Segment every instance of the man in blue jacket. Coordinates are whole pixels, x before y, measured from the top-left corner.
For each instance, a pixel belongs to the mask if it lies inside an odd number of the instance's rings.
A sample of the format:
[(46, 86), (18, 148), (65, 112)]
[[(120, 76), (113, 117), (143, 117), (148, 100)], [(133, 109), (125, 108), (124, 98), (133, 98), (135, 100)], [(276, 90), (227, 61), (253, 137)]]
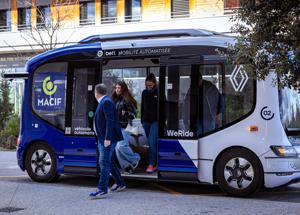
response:
[(111, 191), (112, 192), (120, 191), (125, 189), (126, 187), (114, 159), (112, 159), (115, 148), (117, 142), (123, 139), (119, 121), (116, 109), (114, 104), (112, 100), (106, 95), (107, 89), (104, 84), (99, 84), (95, 86), (95, 97), (98, 101), (98, 105), (97, 109), (95, 113), (94, 122), (94, 130), (97, 136), (98, 140), (98, 147), (100, 156), (99, 159), (101, 171), (98, 186), (98, 190), (90, 194), (90, 197), (95, 198), (102, 198), (106, 197), (108, 193), (108, 189), (110, 174), (111, 173), (114, 178), (116, 183), (112, 186)]

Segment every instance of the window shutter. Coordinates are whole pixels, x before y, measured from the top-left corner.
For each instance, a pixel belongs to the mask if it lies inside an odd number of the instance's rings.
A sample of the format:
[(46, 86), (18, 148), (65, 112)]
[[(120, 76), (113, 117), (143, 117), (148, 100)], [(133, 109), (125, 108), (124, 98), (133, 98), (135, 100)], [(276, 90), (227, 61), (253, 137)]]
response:
[(172, 9), (171, 14), (172, 18), (181, 17), (188, 17), (189, 15), (189, 0), (172, 0), (171, 11)]
[(30, 2), (29, 1), (19, 0), (17, 2), (17, 7), (20, 8), (30, 8), (32, 6)]
[(50, 5), (51, 1), (50, 3), (50, 0), (36, 0), (36, 6), (46, 6)]
[(0, 2), (0, 9), (2, 10), (6, 10), (10, 9), (10, 0), (3, 0), (1, 1)]

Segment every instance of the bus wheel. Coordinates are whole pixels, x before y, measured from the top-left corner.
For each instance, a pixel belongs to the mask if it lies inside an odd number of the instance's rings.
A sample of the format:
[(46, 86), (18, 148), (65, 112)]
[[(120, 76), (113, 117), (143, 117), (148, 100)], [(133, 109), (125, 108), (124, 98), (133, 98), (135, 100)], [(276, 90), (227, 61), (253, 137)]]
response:
[(45, 144), (41, 143), (37, 143), (30, 147), (26, 154), (25, 166), (28, 174), (31, 178), (33, 180), (39, 182), (50, 182), (55, 180), (59, 177), (56, 173), (56, 160), (55, 155), (51, 148)]
[(222, 190), (229, 195), (234, 196), (241, 197), (246, 196), (252, 194), (258, 190), (261, 186), (263, 181), (263, 172), (260, 161), (258, 159), (254, 154), (247, 150), (243, 149), (231, 149), (222, 154), (216, 165), (216, 178), (219, 185)]

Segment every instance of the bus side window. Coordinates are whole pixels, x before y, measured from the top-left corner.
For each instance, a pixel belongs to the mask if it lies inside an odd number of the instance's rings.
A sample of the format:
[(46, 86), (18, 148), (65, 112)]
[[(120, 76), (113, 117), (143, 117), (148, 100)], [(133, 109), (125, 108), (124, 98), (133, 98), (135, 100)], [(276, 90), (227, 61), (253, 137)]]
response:
[(72, 119), (72, 133), (76, 135), (94, 135), (93, 130), (93, 120), (94, 112), (97, 106), (97, 102), (94, 96), (94, 87), (98, 82), (99, 79), (97, 69), (94, 67), (80, 67), (78, 68), (74, 68), (73, 75), (74, 73), (73, 82), (73, 86)]
[(58, 128), (64, 130), (65, 126), (65, 116), (66, 94), (66, 81), (67, 67), (67, 63), (51, 63), (40, 66), (34, 73), (32, 93), (32, 106), (35, 113), (44, 120)]
[(222, 65), (204, 65), (200, 67), (199, 86), (199, 107), (198, 128), (198, 135), (200, 136), (207, 133), (212, 131), (221, 126), (221, 120), (220, 120), (222, 112), (223, 104), (222, 106), (223, 101), (222, 96)]
[[(138, 106), (135, 119), (133, 121), (133, 125), (138, 128), (140, 136), (142, 135), (139, 139), (139, 143), (136, 143), (136, 139), (132, 137), (130, 139), (130, 143), (135, 144), (146, 144), (147, 139), (146, 139), (143, 128), (141, 122), (141, 96), (142, 92), (145, 88), (145, 81), (147, 74), (152, 73), (157, 74), (156, 78), (158, 78), (159, 67), (125, 67), (127, 68), (117, 67), (121, 64), (115, 63), (112, 61), (108, 63), (110, 67), (116, 67), (114, 68), (105, 68), (104, 66), (102, 73), (102, 82), (108, 86), (108, 95), (111, 96), (115, 89), (115, 85), (118, 80), (124, 80), (133, 96), (137, 102)], [(127, 64), (126, 62), (122, 63)]]
[(172, 65), (167, 67), (164, 86), (165, 91), (164, 94), (164, 109), (161, 111), (164, 111), (164, 120), (159, 123), (163, 122), (164, 132), (164, 136), (168, 138), (170, 137), (183, 139), (185, 138), (189, 139), (196, 138), (196, 126), (195, 113), (197, 116), (197, 110), (194, 110), (194, 106), (197, 105), (197, 95), (193, 94), (195, 90), (191, 90), (192, 84), (192, 65)]
[[(241, 119), (252, 110), (255, 99), (253, 78), (249, 75), (245, 75), (245, 71), (235, 69), (240, 65), (227, 65), (223, 68), (222, 64), (208, 65), (210, 64), (200, 66), (200, 72), (199, 89), (200, 90), (199, 97), (199, 110), (198, 135), (201, 136), (208, 134), (233, 122)], [(237, 70), (239, 73), (235, 74)], [(235, 79), (233, 83), (233, 78)]]

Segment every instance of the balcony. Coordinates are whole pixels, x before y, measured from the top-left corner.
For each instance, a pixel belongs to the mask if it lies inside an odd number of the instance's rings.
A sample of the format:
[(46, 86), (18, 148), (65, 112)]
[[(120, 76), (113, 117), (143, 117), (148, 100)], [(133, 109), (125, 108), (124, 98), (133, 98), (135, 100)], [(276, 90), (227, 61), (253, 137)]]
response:
[(20, 31), (31, 30), (31, 23), (29, 24), (18, 24), (18, 30)]
[(117, 17), (101, 17), (101, 23), (104, 24), (108, 24), (117, 23)]
[(142, 15), (127, 15), (129, 16), (125, 16), (125, 22), (140, 22), (142, 19)]
[(90, 18), (88, 19), (80, 19), (80, 26), (84, 26), (95, 25), (95, 19), (94, 18)]
[(0, 25), (0, 32), (6, 32), (11, 31), (11, 27), (6, 25)]

